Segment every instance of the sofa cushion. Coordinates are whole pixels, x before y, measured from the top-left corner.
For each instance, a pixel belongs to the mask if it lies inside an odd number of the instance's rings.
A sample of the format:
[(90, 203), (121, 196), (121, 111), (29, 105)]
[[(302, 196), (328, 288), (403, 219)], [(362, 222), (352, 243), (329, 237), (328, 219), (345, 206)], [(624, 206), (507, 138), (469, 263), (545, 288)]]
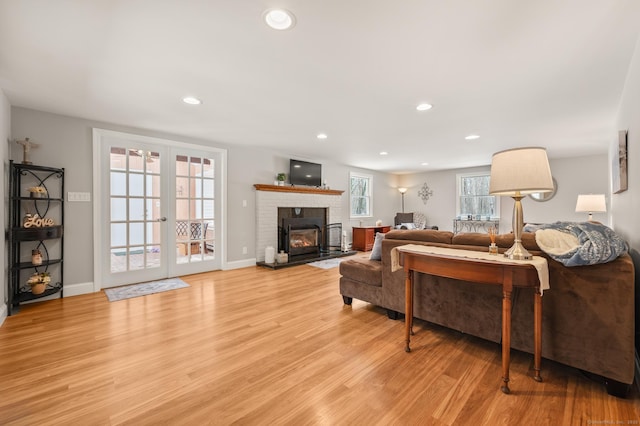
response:
[(372, 260), (365, 258), (355, 258), (340, 262), (339, 269), (340, 273), (343, 277), (353, 281), (361, 282), (365, 284), (378, 287), (382, 287), (382, 264), (380, 261)]
[(428, 230), (391, 230), (386, 234), (385, 239), (404, 240), (423, 242), (430, 242), (448, 244), (452, 244), (453, 233), (448, 231)]
[(491, 242), (490, 238), (488, 233), (460, 233), (453, 236), (452, 241), (453, 245), (471, 245), (475, 246), (488, 247)]

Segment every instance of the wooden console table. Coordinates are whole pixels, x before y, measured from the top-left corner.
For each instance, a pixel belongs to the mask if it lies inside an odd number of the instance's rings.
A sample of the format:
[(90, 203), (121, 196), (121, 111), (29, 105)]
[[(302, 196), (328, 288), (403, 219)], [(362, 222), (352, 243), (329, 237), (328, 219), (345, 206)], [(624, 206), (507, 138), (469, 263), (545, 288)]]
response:
[(352, 250), (368, 251), (372, 250), (374, 243), (376, 233), (385, 233), (390, 232), (391, 226), (368, 226), (364, 227), (352, 227)]
[[(509, 378), (511, 321), (511, 295), (513, 287), (535, 288), (534, 303), (534, 360), (535, 380), (541, 382), (540, 370), (541, 360), (542, 310), (542, 291), (548, 287), (548, 268), (546, 259), (537, 256), (531, 261), (514, 261), (505, 258), (501, 255), (495, 256), (487, 253), (417, 245), (406, 245), (392, 249), (397, 251), (397, 266), (401, 265), (405, 272), (405, 295), (406, 299), (405, 312), (405, 351), (410, 353), (410, 336), (413, 332), (413, 272), (417, 272), (454, 279), (493, 285), (501, 285), (503, 290), (502, 313), (502, 367), (503, 373), (501, 391), (507, 394), (511, 392), (508, 386)], [(392, 264), (396, 255), (392, 252)]]

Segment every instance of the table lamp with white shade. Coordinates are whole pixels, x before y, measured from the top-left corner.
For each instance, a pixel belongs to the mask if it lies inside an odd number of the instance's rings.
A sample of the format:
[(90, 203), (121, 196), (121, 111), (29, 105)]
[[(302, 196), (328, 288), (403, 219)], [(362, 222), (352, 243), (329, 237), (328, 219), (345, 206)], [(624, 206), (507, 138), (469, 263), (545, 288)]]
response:
[(553, 192), (554, 187), (546, 150), (540, 147), (530, 147), (526, 148), (519, 148), (502, 151), (495, 153), (492, 158), (490, 182), (490, 195), (511, 196), (515, 201), (512, 224), (514, 236), (514, 245), (504, 253), (505, 257), (518, 260), (532, 259), (531, 255), (523, 246), (521, 240), (523, 225), (523, 211), (521, 201), (525, 196), (531, 193)]
[(593, 212), (606, 212), (606, 202), (604, 194), (579, 194), (578, 197), (575, 212), (588, 212), (588, 221), (593, 221)]

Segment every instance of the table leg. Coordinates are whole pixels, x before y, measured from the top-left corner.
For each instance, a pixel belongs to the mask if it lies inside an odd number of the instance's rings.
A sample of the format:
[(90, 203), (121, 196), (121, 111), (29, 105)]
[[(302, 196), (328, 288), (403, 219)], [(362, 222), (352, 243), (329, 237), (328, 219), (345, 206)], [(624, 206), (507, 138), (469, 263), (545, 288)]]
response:
[(541, 368), (541, 351), (542, 343), (541, 339), (542, 335), (542, 295), (536, 290), (534, 297), (534, 368), (535, 372), (534, 381), (543, 382), (540, 374)]
[(510, 353), (510, 342), (511, 320), (511, 288), (503, 285), (503, 291), (502, 314), (502, 355), (503, 383), (500, 389), (504, 394), (509, 394), (510, 390), (508, 385), (509, 379)]
[(405, 349), (406, 352), (410, 352), (410, 335), (414, 332), (412, 331), (413, 309), (413, 283), (411, 269), (405, 268), (405, 335), (405, 340), (406, 344)]

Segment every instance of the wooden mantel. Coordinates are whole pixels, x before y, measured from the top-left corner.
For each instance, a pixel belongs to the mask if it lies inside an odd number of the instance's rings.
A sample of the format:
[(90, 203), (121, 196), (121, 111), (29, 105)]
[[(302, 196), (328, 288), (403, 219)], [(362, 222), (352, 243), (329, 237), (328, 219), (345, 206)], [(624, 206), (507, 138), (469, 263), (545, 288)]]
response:
[(290, 186), (283, 186), (263, 184), (254, 184), (255, 189), (261, 191), (282, 192), (286, 192), (305, 193), (310, 194), (333, 195), (341, 195), (345, 191), (340, 190), (324, 189), (312, 187)]

